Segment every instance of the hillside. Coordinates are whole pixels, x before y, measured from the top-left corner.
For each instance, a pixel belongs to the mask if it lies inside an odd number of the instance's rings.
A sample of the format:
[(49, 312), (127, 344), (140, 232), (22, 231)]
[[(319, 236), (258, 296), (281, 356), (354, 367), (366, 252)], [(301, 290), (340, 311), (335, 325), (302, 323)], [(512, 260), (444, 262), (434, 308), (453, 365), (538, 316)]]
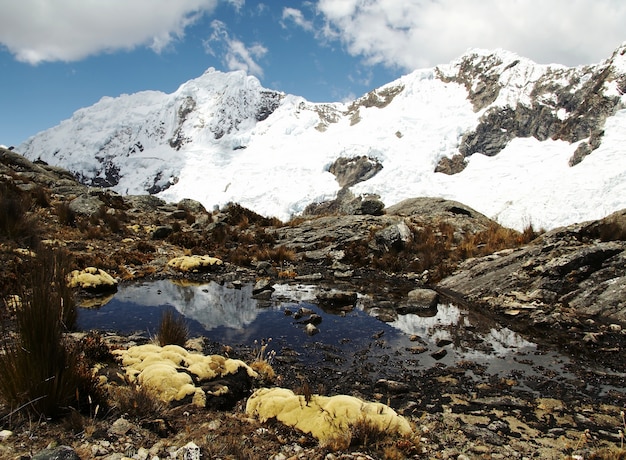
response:
[[(171, 456), (193, 441), (204, 457), (266, 459), (269, 454), (284, 457), (361, 459), (482, 456), (558, 458), (571, 455), (600, 459), (620, 458), (620, 412), (624, 406), (624, 259), (626, 252), (624, 210), (600, 221), (577, 224), (538, 236), (529, 229), (523, 234), (503, 228), (463, 203), (431, 198), (411, 198), (373, 215), (336, 213), (299, 218), (287, 223), (263, 217), (234, 203), (210, 213), (198, 202), (186, 199), (174, 204), (146, 195), (119, 195), (112, 191), (78, 184), (66, 169), (33, 163), (11, 151), (0, 149), (0, 291), (4, 346), (11, 345), (16, 293), (27, 298), (39, 267), (50, 276), (63, 269), (82, 269), (91, 266), (107, 271), (123, 287), (129, 286), (150, 306), (167, 294), (166, 290), (153, 292), (135, 281), (173, 278), (177, 292), (190, 283), (214, 281), (235, 295), (220, 306), (204, 286), (187, 315), (214, 324), (223, 316), (236, 316), (237, 299), (253, 297), (261, 310), (287, 293), (303, 292), (330, 313), (319, 328), (331, 328), (335, 319), (356, 322), (355, 310), (377, 320), (376, 333), (362, 337), (363, 349), (348, 339), (345, 352), (313, 335), (310, 350), (323, 354), (322, 364), (313, 367), (276, 335), (275, 380), (249, 382), (233, 398), (222, 387), (232, 388), (241, 378), (217, 381), (221, 388), (204, 408), (185, 400), (166, 405), (118, 376), (123, 371), (109, 353), (154, 341), (152, 333), (138, 332), (128, 336), (94, 330), (63, 333), (64, 341), (82, 353), (75, 363), (98, 375), (98, 390), (86, 395), (69, 386), (79, 405), (61, 406), (57, 419), (37, 422), (4, 400), (0, 404), (0, 458), (58, 458), (31, 455), (61, 455), (66, 458)], [(261, 423), (242, 411), (247, 396), (259, 385), (280, 386), (296, 390), (305, 399), (312, 391), (330, 395), (356, 395), (366, 400), (386, 402), (412, 423), (413, 435), (403, 438), (356, 425), (348, 439), (328, 447), (309, 435), (275, 421)], [(223, 354), (251, 362), (264, 354), (256, 347), (216, 343), (196, 336), (184, 346), (207, 355)], [(440, 300), (434, 309), (454, 317), (464, 311), (461, 322), (446, 323), (436, 336), (415, 332), (414, 326), (435, 319), (432, 305), (424, 306), (416, 295), (423, 293)], [(197, 273), (181, 272), (168, 262), (186, 254), (218, 256), (224, 263)], [(83, 306), (104, 309), (111, 297), (76, 288), (74, 293)], [(69, 265), (52, 269), (44, 263), (51, 250)], [(400, 346), (391, 339), (391, 322), (401, 329), (406, 345)], [(293, 317), (281, 312), (281, 327), (304, 326)], [(17, 394), (34, 387), (22, 380)], [(244, 330), (249, 322), (232, 320)], [(51, 309), (54, 304), (46, 295), (44, 305)], [(38, 402), (31, 398), (21, 410)], [(332, 301), (343, 302), (339, 312)], [(510, 352), (499, 349), (509, 343)]]

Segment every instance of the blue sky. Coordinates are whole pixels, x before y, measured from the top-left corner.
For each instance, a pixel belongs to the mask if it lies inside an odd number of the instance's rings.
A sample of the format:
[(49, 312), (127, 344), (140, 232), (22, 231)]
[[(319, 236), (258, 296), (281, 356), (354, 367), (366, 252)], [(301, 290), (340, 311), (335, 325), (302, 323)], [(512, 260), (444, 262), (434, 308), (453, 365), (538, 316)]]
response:
[(322, 0), (300, 1), (274, 0), (257, 1), (241, 0), (0, 0), (0, 144), (16, 146), (31, 136), (70, 117), (75, 110), (96, 103), (102, 96), (116, 96), (148, 89), (171, 92), (187, 80), (200, 76), (209, 66), (224, 71), (243, 69), (259, 78), (265, 87), (303, 96), (313, 102), (350, 100), (413, 70), (449, 62), (470, 48), (504, 48), (541, 63), (559, 63), (571, 66), (600, 62), (625, 40), (626, 4), (623, 0), (435, 0)]

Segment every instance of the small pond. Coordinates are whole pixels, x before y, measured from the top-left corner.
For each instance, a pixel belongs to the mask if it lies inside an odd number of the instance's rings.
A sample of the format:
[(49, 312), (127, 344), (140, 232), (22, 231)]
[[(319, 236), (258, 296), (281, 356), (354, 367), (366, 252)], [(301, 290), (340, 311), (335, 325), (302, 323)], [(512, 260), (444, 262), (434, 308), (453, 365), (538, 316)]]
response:
[[(480, 314), (449, 304), (439, 304), (436, 310), (422, 316), (415, 314), (399, 315), (394, 321), (384, 322), (369, 314), (376, 310), (370, 298), (359, 297), (354, 308), (347, 311), (327, 311), (316, 304), (317, 286), (277, 284), (269, 301), (254, 298), (251, 284), (236, 286), (213, 283), (198, 285), (162, 280), (125, 285), (104, 305), (97, 309), (79, 308), (78, 322), (79, 328), (112, 331), (127, 334), (140, 332), (147, 336), (155, 336), (164, 310), (173, 308), (185, 317), (191, 336), (204, 336), (212, 341), (231, 346), (253, 346), (257, 342), (271, 338), (271, 347), (278, 357), (289, 357), (303, 365), (331, 369), (339, 374), (350, 369), (368, 369), (379, 378), (395, 379), (407, 373), (438, 366), (454, 366), (466, 362), (477, 363), (485, 373), (506, 378), (515, 378), (520, 389), (532, 392), (532, 378), (548, 375), (577, 391), (601, 394), (611, 388), (586, 388), (571, 371), (572, 363), (569, 358), (553, 350), (545, 349)], [(318, 334), (310, 336), (305, 331), (305, 324), (294, 315), (300, 308), (310, 309), (321, 317)], [(391, 359), (396, 365), (386, 365)]]

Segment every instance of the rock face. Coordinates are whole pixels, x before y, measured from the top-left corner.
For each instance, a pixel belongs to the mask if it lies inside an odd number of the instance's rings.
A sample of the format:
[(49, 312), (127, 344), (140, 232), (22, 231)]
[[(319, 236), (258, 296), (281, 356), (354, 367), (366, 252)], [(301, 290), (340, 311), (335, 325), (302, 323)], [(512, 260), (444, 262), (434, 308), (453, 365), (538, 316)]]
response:
[[(476, 128), (464, 134), (459, 147), (460, 155), (441, 159), (435, 171), (450, 174), (459, 173), (465, 166), (464, 159), (476, 153), (492, 156), (496, 155), (515, 137), (533, 137), (541, 141), (549, 139), (562, 140), (572, 143), (586, 139), (570, 160), (570, 166), (575, 166), (600, 145), (605, 120), (623, 107), (621, 96), (626, 88), (626, 79), (619, 63), (626, 52), (626, 47), (622, 46), (615, 51), (612, 56), (601, 65), (578, 68), (563, 68), (553, 67), (540, 71), (529, 67), (528, 62), (513, 55), (468, 53), (457, 62), (452, 73), (439, 69), (440, 79), (465, 85), (476, 112), (484, 111)], [(497, 100), (507, 97), (503, 91), (528, 93), (528, 97), (511, 104), (495, 104)], [(517, 75), (525, 75), (526, 88), (515, 89), (507, 88), (507, 83)]]
[(365, 181), (376, 175), (383, 167), (381, 163), (376, 159), (365, 156), (350, 158), (340, 157), (330, 166), (329, 171), (336, 176), (338, 184), (342, 187), (349, 187), (359, 182)]
[(496, 311), (518, 317), (526, 317), (534, 324), (575, 323), (587, 319), (626, 324), (626, 210), (622, 210), (599, 221), (557, 229), (543, 235), (527, 246), (518, 249), (505, 251), (481, 258), (468, 260), (461, 265), (457, 273), (441, 282), (438, 288), (459, 293), (467, 300), (485, 305)]

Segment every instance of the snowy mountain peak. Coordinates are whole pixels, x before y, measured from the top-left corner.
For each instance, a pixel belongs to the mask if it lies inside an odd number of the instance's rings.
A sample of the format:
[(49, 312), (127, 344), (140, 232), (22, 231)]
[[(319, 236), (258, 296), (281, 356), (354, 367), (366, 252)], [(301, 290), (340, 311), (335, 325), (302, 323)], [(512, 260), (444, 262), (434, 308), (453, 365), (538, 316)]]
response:
[(85, 183), (113, 188), (121, 193), (156, 193), (171, 201), (194, 197), (209, 208), (236, 201), (260, 213), (286, 219), (312, 203), (334, 199), (341, 188), (334, 175), (338, 165), (353, 163), (337, 159), (363, 158), (377, 165), (376, 170), (349, 188), (355, 194), (377, 194), (387, 206), (414, 196), (438, 196), (460, 201), (509, 226), (520, 228), (530, 223), (547, 228), (602, 216), (626, 206), (626, 162), (622, 146), (626, 144), (626, 56), (626, 42), (601, 64), (574, 68), (555, 65), (540, 65), (504, 50), (471, 50), (449, 64), (417, 70), (368, 93), (350, 103), (313, 104), (303, 98), (264, 88), (258, 79), (241, 71), (224, 73), (211, 68), (169, 94), (153, 91), (102, 99), (93, 106), (76, 111), (72, 118), (31, 138), (17, 149), (27, 157), (66, 167)]

